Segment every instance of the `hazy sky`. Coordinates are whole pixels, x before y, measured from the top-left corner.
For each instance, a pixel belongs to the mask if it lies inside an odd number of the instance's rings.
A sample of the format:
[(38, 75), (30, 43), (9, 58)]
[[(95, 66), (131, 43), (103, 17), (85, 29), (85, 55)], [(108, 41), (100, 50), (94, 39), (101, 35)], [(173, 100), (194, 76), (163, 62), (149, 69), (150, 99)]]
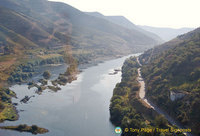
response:
[(174, 28), (187, 27), (199, 27), (200, 25), (200, 0), (52, 0), (55, 1), (61, 1), (66, 3), (82, 11), (88, 11), (90, 12), (97, 11), (105, 15), (123, 15), (135, 24), (140, 25), (146, 25), (160, 27), (170, 27)]

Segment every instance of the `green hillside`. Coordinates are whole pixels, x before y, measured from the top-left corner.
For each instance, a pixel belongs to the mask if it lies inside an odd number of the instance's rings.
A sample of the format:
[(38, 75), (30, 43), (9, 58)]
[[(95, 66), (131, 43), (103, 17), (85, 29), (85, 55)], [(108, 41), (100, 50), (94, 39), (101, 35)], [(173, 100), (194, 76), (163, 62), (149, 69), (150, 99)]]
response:
[[(170, 136), (175, 135), (175, 133), (169, 131), (165, 131), (164, 133), (158, 131), (156, 128), (159, 128), (165, 130), (169, 129), (171, 130), (177, 127), (170, 125), (166, 119), (161, 115), (160, 115), (153, 109), (148, 105), (139, 97), (139, 93), (140, 85), (137, 79), (138, 75), (138, 70), (136, 70), (140, 67), (137, 61), (136, 57), (131, 57), (124, 62), (122, 69), (122, 78), (121, 82), (117, 84), (113, 91), (113, 95), (111, 100), (110, 109), (110, 119), (112, 123), (116, 126), (120, 126), (123, 130), (122, 135), (125, 136)], [(176, 135), (183, 136), (182, 134), (178, 133), (177, 132)]]
[(187, 127), (192, 128), (192, 132), (198, 136), (200, 133), (200, 97), (200, 28), (198, 28), (193, 31), (183, 35), (179, 36), (175, 39), (153, 49), (146, 51), (140, 58), (143, 64), (142, 71), (146, 84), (147, 93), (147, 97), (157, 105), (164, 110), (171, 116)]

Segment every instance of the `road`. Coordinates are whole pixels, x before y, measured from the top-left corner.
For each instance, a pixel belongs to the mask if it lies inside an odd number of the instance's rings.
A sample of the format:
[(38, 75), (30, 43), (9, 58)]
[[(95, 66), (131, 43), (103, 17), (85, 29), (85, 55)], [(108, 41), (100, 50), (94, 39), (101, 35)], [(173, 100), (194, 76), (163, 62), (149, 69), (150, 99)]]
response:
[[(141, 86), (139, 92), (139, 97), (148, 105), (158, 113), (164, 115), (164, 116), (172, 125), (176, 125), (178, 128), (183, 129), (184, 129), (184, 126), (183, 126), (177, 122), (172, 118), (165, 112), (158, 107), (145, 97), (146, 92), (145, 89), (145, 83), (141, 75), (141, 68), (138, 68), (138, 82), (139, 82)], [(192, 136), (192, 134), (188, 133), (183, 133), (187, 136)], [(138, 56), (137, 58), (137, 62), (138, 62), (141, 67), (142, 65), (139, 61)]]

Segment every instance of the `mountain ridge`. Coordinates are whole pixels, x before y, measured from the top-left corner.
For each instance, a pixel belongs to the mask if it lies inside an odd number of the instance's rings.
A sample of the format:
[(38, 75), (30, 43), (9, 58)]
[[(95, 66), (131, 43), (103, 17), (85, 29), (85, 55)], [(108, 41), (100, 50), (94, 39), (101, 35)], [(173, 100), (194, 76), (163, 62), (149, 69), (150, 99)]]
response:
[(1, 75), (0, 80), (2, 82), (6, 82), (12, 72), (13, 68), (22, 63), (26, 63), (29, 61), (34, 61), (40, 60), (43, 58), (51, 58), (57, 56), (59, 61), (61, 56), (63, 56), (64, 50), (66, 47), (70, 47), (69, 53), (73, 55), (77, 60), (78, 63), (92, 63), (92, 61), (103, 60), (113, 58), (133, 53), (141, 52), (157, 44), (157, 41), (137, 31), (131, 30), (112, 23), (103, 19), (90, 16), (71, 6), (60, 2), (52, 2), (45, 0), (8, 0), (4, 1), (0, 1), (0, 22), (0, 26), (2, 30), (0, 34), (0, 63), (4, 65), (0, 72)]
[(107, 20), (113, 23), (124, 27), (129, 29), (133, 29), (134, 30), (142, 33), (158, 41), (158, 43), (162, 43), (163, 41), (159, 36), (151, 32), (147, 31), (145, 31), (145, 30), (138, 27), (126, 18), (126, 17), (118, 15), (119, 16), (105, 16), (102, 14), (98, 12), (85, 12), (86, 14), (97, 17)]
[[(56, 26), (55, 25), (59, 26), (55, 29), (58, 29), (62, 31), (62, 33), (66, 35), (65, 36), (74, 34), (70, 32), (70, 29), (75, 32), (79, 31), (79, 27), (77, 31), (76, 28), (80, 26), (80, 27), (85, 28), (80, 30), (87, 31), (87, 29), (89, 29), (93, 28), (99, 31), (109, 33), (113, 35), (122, 36), (118, 30), (122, 31), (126, 31), (131, 34), (131, 33), (138, 37), (139, 38), (128, 38), (130, 39), (134, 39), (134, 41), (128, 40), (134, 44), (147, 44), (150, 42), (144, 42), (148, 40), (144, 40), (142, 41), (136, 40), (141, 37), (141, 39), (143, 35), (134, 33), (131, 31), (120, 28), (116, 29), (116, 26), (114, 25), (99, 19), (88, 16), (76, 9), (66, 4), (61, 3), (57, 2), (46, 2), (45, 0), (41, 1), (37, 1), (37, 0), (33, 2), (31, 1), (26, 1), (18, 2), (16, 5), (16, 2), (12, 3), (14, 1), (10, 0), (6, 2), (1, 3), (1, 6), (5, 5), (4, 6), (22, 13), (26, 16), (31, 17), (31, 19), (38, 21), (34, 23), (41, 26), (38, 26), (47, 32), (47, 37), (51, 36), (53, 32), (51, 29)], [(156, 44), (154, 41), (146, 36), (145, 37), (144, 35), (145, 39), (149, 39), (152, 43), (150, 44)], [(61, 28), (64, 28), (66, 31), (68, 28), (68, 33), (61, 30)], [(62, 27), (59, 25), (65, 26), (64, 25), (68, 26), (73, 28), (70, 28)], [(123, 37), (127, 39), (127, 38), (131, 36), (125, 36), (125, 32)], [(56, 40), (55, 34), (54, 36), (52, 36), (54, 40)], [(57, 19), (57, 24), (56, 24), (51, 21), (56, 21)], [(25, 12), (24, 10), (23, 12), (24, 7), (22, 6), (26, 6)], [(53, 14), (52, 12), (56, 12), (57, 14), (58, 15)], [(103, 25), (101, 24), (107, 24), (103, 26), (105, 27), (100, 27)], [(37, 2), (41, 3), (40, 4), (39, 7)], [(46, 26), (51, 27), (49, 28), (45, 28)], [(41, 6), (45, 5), (43, 8)], [(52, 13), (51, 16), (48, 15)], [(69, 39), (71, 37), (69, 36), (68, 36)], [(40, 24), (37, 23), (40, 22)], [(38, 13), (41, 12), (43, 13)], [(60, 18), (62, 17), (63, 19)], [(92, 21), (87, 21), (90, 20)], [(76, 38), (75, 41), (77, 40)]]

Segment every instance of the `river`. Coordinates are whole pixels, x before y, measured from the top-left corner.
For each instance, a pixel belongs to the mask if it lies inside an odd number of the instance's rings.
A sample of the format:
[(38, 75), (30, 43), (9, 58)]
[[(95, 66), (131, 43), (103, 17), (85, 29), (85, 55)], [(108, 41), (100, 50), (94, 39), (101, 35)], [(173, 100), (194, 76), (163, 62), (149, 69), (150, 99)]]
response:
[[(6, 121), (0, 125), (13, 125), (26, 124), (31, 125), (35, 124), (41, 127), (47, 128), (50, 131), (42, 136), (115, 136), (114, 127), (109, 120), (110, 116), (109, 112), (109, 108), (110, 100), (112, 96), (114, 87), (117, 83), (121, 81), (121, 71), (114, 75), (107, 74), (112, 71), (116, 68), (120, 68), (123, 64), (124, 60), (131, 55), (113, 60), (107, 61), (96, 66), (93, 66), (83, 70), (78, 76), (77, 80), (65, 86), (61, 86), (61, 90), (55, 93), (47, 89), (40, 95), (33, 93), (37, 88), (33, 88), (29, 90), (27, 84), (19, 85), (15, 85), (9, 88), (16, 92), (18, 99), (13, 98), (12, 102), (18, 103), (17, 109), (19, 112), (19, 120), (15, 121)], [(16, 131), (4, 130), (0, 130), (0, 136), (32, 136), (32, 134), (23, 132), (21, 133)], [(59, 74), (61, 71), (64, 72), (67, 66), (59, 66), (50, 69), (54, 76)], [(27, 104), (21, 103), (20, 104), (20, 100), (26, 95), (33, 95), (36, 97), (31, 97)]]

